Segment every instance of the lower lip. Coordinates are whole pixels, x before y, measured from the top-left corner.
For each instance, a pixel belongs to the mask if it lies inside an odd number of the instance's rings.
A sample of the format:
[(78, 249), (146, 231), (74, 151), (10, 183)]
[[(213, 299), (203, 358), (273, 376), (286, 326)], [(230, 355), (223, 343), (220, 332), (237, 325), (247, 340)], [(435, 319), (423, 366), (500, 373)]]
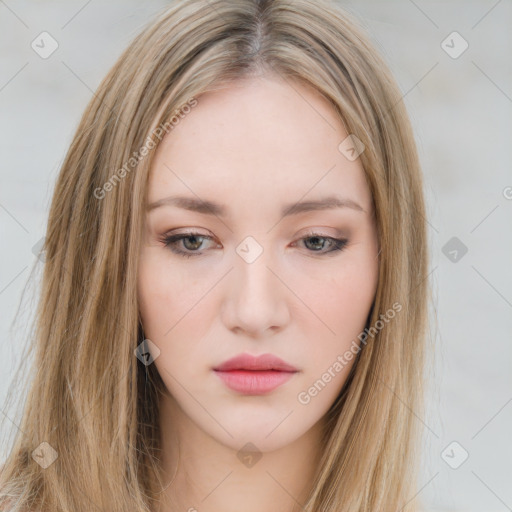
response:
[(229, 388), (240, 393), (250, 395), (261, 395), (272, 391), (290, 379), (296, 372), (274, 371), (275, 370), (266, 371), (255, 371), (243, 370), (221, 371), (214, 371), (224, 382)]

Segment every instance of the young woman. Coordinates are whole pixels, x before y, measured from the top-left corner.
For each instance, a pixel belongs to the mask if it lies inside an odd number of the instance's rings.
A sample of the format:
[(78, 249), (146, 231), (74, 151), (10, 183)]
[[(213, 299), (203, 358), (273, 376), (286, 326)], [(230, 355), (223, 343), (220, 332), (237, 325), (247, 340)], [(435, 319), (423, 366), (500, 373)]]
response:
[(418, 510), (416, 500), (428, 301), (428, 252), (422, 178), (411, 127), (395, 81), (355, 20), (332, 2), (313, 0), (185, 0), (174, 3), (134, 40), (99, 87), (84, 114), (58, 177), (48, 220), (43, 281), (36, 326), (34, 372), (17, 438), (0, 474), (0, 509), (16, 511), (120, 511), (369, 512)]

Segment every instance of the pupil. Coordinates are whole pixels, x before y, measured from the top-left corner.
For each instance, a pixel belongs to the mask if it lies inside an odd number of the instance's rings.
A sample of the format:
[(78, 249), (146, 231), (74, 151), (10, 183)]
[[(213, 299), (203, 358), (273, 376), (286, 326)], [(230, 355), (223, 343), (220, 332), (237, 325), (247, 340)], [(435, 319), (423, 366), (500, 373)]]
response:
[(195, 245), (193, 241), (192, 245), (194, 247), (186, 247), (187, 249), (192, 250), (196, 249), (200, 246), (201, 242), (199, 241), (199, 237), (195, 236), (190, 236), (184, 239), (185, 245), (186, 246), (187, 246), (187, 242), (192, 239), (196, 241)]
[(322, 243), (318, 244), (318, 241), (323, 239), (321, 238), (323, 237), (312, 237), (307, 240), (310, 240), (315, 241), (317, 242), (312, 244), (317, 246), (320, 245), (319, 249), (321, 249), (323, 244)]

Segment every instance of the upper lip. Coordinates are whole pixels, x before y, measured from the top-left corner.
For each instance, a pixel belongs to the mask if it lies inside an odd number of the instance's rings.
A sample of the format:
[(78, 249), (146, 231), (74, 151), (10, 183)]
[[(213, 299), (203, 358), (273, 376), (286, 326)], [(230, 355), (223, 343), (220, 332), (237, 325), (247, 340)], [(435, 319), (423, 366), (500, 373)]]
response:
[(256, 357), (249, 354), (241, 354), (226, 361), (220, 365), (215, 367), (214, 370), (219, 371), (242, 370), (250, 370), (257, 371), (272, 370), (290, 372), (297, 372), (298, 370), (281, 359), (271, 354), (264, 354)]

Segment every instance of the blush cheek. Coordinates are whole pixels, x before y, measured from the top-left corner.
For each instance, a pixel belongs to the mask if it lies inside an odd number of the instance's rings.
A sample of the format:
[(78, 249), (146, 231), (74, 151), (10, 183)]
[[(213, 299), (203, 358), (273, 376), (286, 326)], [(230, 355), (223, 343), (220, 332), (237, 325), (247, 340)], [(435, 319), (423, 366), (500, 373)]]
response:
[(148, 257), (141, 261), (139, 268), (138, 285), (139, 306), (146, 336), (151, 339), (151, 335), (157, 340), (172, 326), (173, 312), (177, 309), (174, 303), (179, 295), (176, 285), (173, 281), (172, 277), (166, 269), (156, 258)]
[[(325, 371), (335, 363), (338, 357), (349, 351), (354, 341), (359, 346), (358, 335), (362, 332), (373, 300), (373, 282), (362, 273), (355, 273), (348, 272), (335, 279), (326, 279), (325, 285), (317, 287), (314, 293), (310, 293), (306, 302), (309, 307), (318, 317), (308, 312), (301, 316), (303, 319), (300, 328), (305, 334), (306, 339), (314, 340), (314, 350), (310, 350), (307, 357), (310, 364), (307, 385), (322, 377)], [(327, 404), (334, 399), (341, 388), (355, 360), (354, 355), (336, 377), (333, 384), (317, 403), (318, 408), (322, 404)]]
[[(374, 297), (375, 287), (375, 270), (372, 266), (362, 265), (349, 265), (334, 278), (326, 278), (322, 284), (310, 281), (299, 296), (307, 297), (306, 303), (313, 312), (318, 316), (320, 321), (311, 313), (311, 325), (322, 329), (325, 340), (332, 339), (350, 345), (351, 340), (355, 338), (363, 329)], [(318, 329), (316, 329), (316, 338), (318, 338)], [(324, 323), (323, 328), (320, 320)]]
[(169, 259), (162, 255), (149, 254), (147, 258), (143, 259), (139, 267), (138, 287), (139, 305), (145, 335), (159, 346), (164, 357), (166, 352), (168, 356), (187, 347), (191, 351), (191, 344), (176, 343), (175, 340), (190, 339), (192, 333), (196, 334), (205, 316), (205, 308), (208, 308), (208, 301), (200, 301), (201, 297), (207, 292), (209, 283), (203, 285), (187, 273), (179, 270), (179, 266), (170, 264)]

